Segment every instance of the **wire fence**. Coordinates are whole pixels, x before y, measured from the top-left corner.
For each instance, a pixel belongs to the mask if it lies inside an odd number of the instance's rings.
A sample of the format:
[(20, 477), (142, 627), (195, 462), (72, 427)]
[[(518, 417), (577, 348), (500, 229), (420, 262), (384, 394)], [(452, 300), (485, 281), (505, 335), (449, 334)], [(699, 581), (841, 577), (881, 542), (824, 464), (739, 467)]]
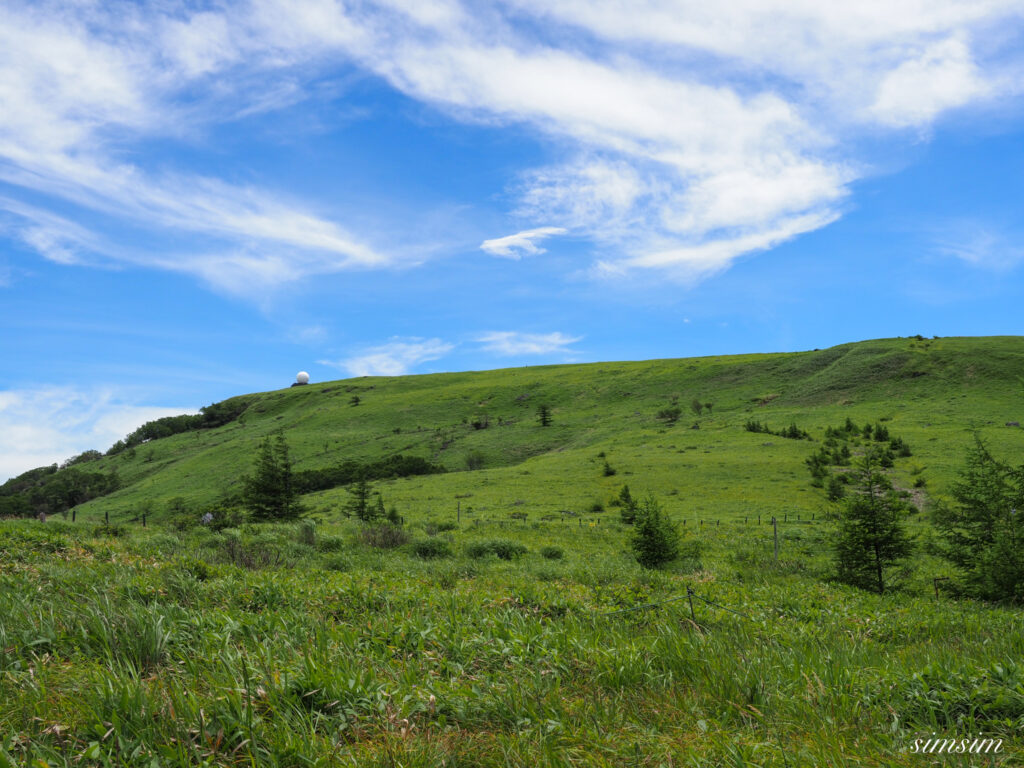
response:
[(692, 621), (697, 625), (696, 613), (693, 602), (695, 598), (710, 606), (724, 610), (752, 622), (757, 621), (746, 613), (739, 611), (697, 594), (689, 585), (685, 595), (681, 595), (664, 600), (598, 614), (603, 617), (654, 609), (669, 604), (688, 600)]

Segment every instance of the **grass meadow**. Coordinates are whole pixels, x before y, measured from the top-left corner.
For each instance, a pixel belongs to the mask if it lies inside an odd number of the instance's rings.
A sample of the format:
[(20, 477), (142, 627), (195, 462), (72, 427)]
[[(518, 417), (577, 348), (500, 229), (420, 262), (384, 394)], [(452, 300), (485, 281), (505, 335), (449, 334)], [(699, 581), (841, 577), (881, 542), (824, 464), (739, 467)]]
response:
[[(122, 489), (79, 506), (67, 519), (0, 521), (0, 766), (787, 766), (1010, 766), (1024, 764), (1024, 629), (1020, 610), (958, 599), (947, 590), (950, 566), (936, 556), (928, 509), (948, 488), (975, 433), (1007, 460), (1020, 455), (1021, 431), (1005, 424), (1020, 417), (1024, 347), (1019, 339), (898, 339), (799, 354), (606, 364), (338, 382), (261, 394), (236, 423), (153, 441), (94, 463), (119, 472)], [(920, 509), (908, 519), (917, 550), (894, 592), (881, 596), (834, 583), (831, 547), (836, 507), (811, 483), (803, 460), (819, 445), (825, 428), (846, 419), (884, 423), (914, 449), (890, 473)], [(306, 518), (297, 523), (171, 526), (172, 508), (197, 510), (239, 485), (260, 440), (281, 429), (301, 470), (404, 452), (444, 464), (449, 472), (375, 484), (406, 520), (399, 536), (381, 537), (341, 513), (349, 492), (339, 487), (305, 496)], [(625, 482), (637, 497), (653, 492), (681, 527), (684, 553), (664, 570), (643, 570), (612, 501)], [(914, 751), (915, 739), (978, 736), (1002, 740), (1000, 753), (924, 755)], [(750, 417), (780, 429), (794, 421), (815, 440), (792, 440), (743, 430)], [(539, 402), (552, 406), (554, 424), (540, 428), (534, 415)], [(674, 424), (656, 414), (674, 405), (682, 412)], [(775, 557), (771, 516), (778, 517), (779, 555)], [(695, 414), (692, 400), (713, 405)]]

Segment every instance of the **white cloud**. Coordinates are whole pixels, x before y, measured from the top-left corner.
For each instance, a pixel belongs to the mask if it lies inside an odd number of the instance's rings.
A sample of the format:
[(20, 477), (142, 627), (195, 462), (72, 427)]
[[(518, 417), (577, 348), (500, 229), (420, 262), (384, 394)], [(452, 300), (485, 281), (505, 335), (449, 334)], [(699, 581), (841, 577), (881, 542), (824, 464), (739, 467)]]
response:
[[(170, 138), (218, 115), (218, 111), (177, 101), (179, 92), (193, 86), (208, 101), (238, 100), (231, 88), (248, 83), (245, 75), (208, 84), (205, 77), (237, 65), (248, 71), (285, 66), (291, 60), (280, 51), (305, 40), (300, 34), (302, 23), (318, 23), (311, 5), (289, 19), (292, 38), (272, 46), (256, 34), (260, 24), (272, 23), (266, 3), (242, 25), (228, 24), (232, 17), (206, 11), (178, 20), (147, 9), (124, 7), (106, 9), (56, 3), (42, 9), (8, 4), (0, 13), (0, 180), (73, 203), (153, 232), (154, 243), (161, 242), (160, 231), (197, 234), (219, 241), (224, 252), (275, 250), (275, 259), (227, 257), (211, 267), (200, 259), (168, 259), (156, 249), (96, 245), (97, 238), (77, 225), (76, 248), (68, 248), (67, 226), (38, 225), (46, 213), (35, 210), (20, 237), (49, 259), (66, 263), (83, 261), (83, 251), (93, 251), (91, 260), (116, 260), (192, 272), (241, 294), (242, 287), (265, 283), (259, 272), (273, 271), (279, 281), (356, 267), (380, 267), (391, 260), (337, 223), (268, 191), (196, 175), (149, 170), (124, 160), (136, 140)], [(25, 206), (2, 206), (25, 218)], [(244, 271), (253, 268), (258, 279), (247, 281)], [(318, 20), (327, 23), (335, 18), (329, 13)]]
[(623, 273), (625, 268), (656, 269), (663, 270), (682, 282), (691, 283), (718, 273), (729, 267), (735, 258), (742, 255), (770, 249), (799, 235), (824, 227), (839, 215), (831, 212), (821, 212), (781, 219), (772, 229), (762, 229), (730, 238), (718, 238), (692, 244), (675, 245), (617, 262), (599, 262), (595, 267), (595, 275), (599, 277), (612, 278)]
[(41, 387), (34, 389), (0, 391), (0, 481), (36, 467), (59, 463), (88, 449), (104, 451), (143, 423), (160, 417), (193, 412), (188, 409), (144, 406), (127, 402), (110, 389), (83, 390), (67, 387)]
[(934, 237), (934, 247), (939, 254), (956, 258), (974, 267), (997, 272), (1005, 271), (1014, 267), (1024, 261), (1024, 240), (1007, 232), (1005, 228), (982, 221), (963, 220), (946, 224)]
[(394, 339), (383, 345), (367, 349), (358, 354), (340, 361), (319, 360), (318, 363), (342, 369), (352, 377), (367, 376), (398, 376), (406, 374), (416, 365), (441, 358), (453, 349), (454, 345), (436, 338), (430, 339)]
[(535, 255), (545, 253), (545, 249), (541, 247), (536, 243), (554, 235), (566, 234), (567, 230), (560, 227), (538, 227), (499, 238), (485, 240), (480, 246), (482, 250), (494, 256), (518, 260), (524, 255)]
[(583, 337), (571, 337), (559, 332), (544, 334), (526, 333), (511, 331), (491, 332), (479, 336), (476, 340), (481, 343), (484, 350), (502, 356), (544, 355), (559, 353), (571, 353), (570, 345), (579, 341)]
[[(7, 3), (0, 13), (0, 180), (120, 219), (152, 233), (193, 234), (216, 241), (197, 249), (212, 256), (169, 256), (107, 243), (107, 258), (191, 273), (239, 295), (312, 275), (391, 264), (397, 257), (307, 203), (264, 188), (147, 166), (133, 151), (138, 142), (196, 138), (206, 124), (315, 97), (309, 82), (320, 73), (354, 65), (457, 120), (530, 129), (553, 151), (551, 163), (518, 175), (517, 235), (484, 241), (483, 250), (508, 258), (541, 251), (540, 238), (566, 228), (622, 255), (602, 265), (620, 271), (657, 263), (676, 264), (664, 253), (717, 253), (682, 259), (726, 266), (735, 258), (834, 220), (866, 162), (847, 154), (860, 133), (914, 128), (923, 133), (949, 110), (1019, 93), (1021, 0), (867, 0), (855, 4), (782, 0), (560, 0), (496, 0), (490, 3), (389, 0), (352, 4), (335, 1), (238, 0), (196, 8), (189, 2), (102, 4), (56, 1)], [(82, 260), (94, 235), (57, 227), (24, 226), (21, 236), (50, 259)]]
[(980, 74), (972, 59), (968, 47), (962, 40), (951, 38), (928, 46), (919, 57), (905, 61), (886, 74), (879, 87), (877, 98), (869, 110), (879, 122), (895, 127), (912, 127), (929, 125), (941, 111), (960, 106), (987, 94), (991, 87)]

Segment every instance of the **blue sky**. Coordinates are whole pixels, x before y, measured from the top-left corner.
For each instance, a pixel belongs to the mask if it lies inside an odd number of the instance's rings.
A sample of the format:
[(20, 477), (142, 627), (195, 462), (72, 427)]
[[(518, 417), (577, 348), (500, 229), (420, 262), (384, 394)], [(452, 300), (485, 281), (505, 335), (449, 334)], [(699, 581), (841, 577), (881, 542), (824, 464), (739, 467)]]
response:
[(735, 0), (719, 3), (660, 0), (444, 0), (177, 2), (12, 1), (0, 13), (0, 478), (110, 444), (146, 419), (197, 408), (235, 394), (287, 386), (300, 369), (317, 381), (358, 375), (415, 373), (555, 363), (809, 349), (883, 336), (1021, 334), (1024, 249), (1024, 2), (929, 0), (794, 3), (790, 0)]

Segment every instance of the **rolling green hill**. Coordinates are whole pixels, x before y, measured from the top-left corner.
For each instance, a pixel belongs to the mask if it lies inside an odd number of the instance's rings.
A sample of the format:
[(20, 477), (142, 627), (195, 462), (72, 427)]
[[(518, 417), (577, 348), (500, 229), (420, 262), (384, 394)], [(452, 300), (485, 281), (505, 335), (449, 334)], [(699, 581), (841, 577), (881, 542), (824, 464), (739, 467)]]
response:
[[(397, 454), (419, 456), (446, 467), (448, 473), (387, 481), (384, 496), (405, 514), (448, 515), (461, 497), (471, 514), (500, 518), (515, 510), (540, 518), (567, 510), (579, 513), (609, 499), (625, 481), (637, 492), (649, 490), (663, 497), (672, 513), (684, 517), (728, 518), (743, 515), (812, 514), (826, 503), (822, 491), (810, 487), (803, 462), (815, 444), (744, 431), (744, 422), (754, 418), (777, 430), (795, 422), (819, 441), (826, 427), (851, 418), (858, 423), (882, 421), (913, 448), (913, 457), (899, 462), (894, 477), (904, 488), (923, 476), (931, 493), (943, 491), (977, 430), (999, 455), (1016, 455), (1024, 442), (1024, 432), (1005, 424), (1024, 419), (1024, 339), (1016, 337), (924, 339), (904, 338), (867, 341), (807, 352), (552, 366), (400, 377), (370, 377), (321, 383), (246, 396), (241, 416), (225, 425), (156, 439), (87, 464), (89, 471), (118, 471), (121, 489), (80, 506), (77, 513), (91, 520), (108, 512), (112, 521), (135, 516), (147, 500), (154, 517), (163, 515), (174, 498), (198, 508), (239, 487), (241, 476), (250, 471), (258, 443), (267, 435), (283, 430), (298, 471), (328, 467), (345, 460), (374, 460)], [(303, 500), (313, 511), (330, 518), (348, 497), (343, 488), (311, 493)], [(541, 428), (535, 413), (542, 403), (552, 407), (553, 425)], [(674, 425), (658, 417), (658, 412), (676, 407), (682, 412)], [(713, 406), (698, 416), (690, 406), (695, 399)], [(604, 476), (605, 459), (617, 474)]]
[[(909, 444), (912, 455), (897, 458), (891, 474), (919, 505), (948, 488), (977, 432), (1000, 458), (1020, 464), (1020, 428), (1024, 340), (1017, 338), (875, 340), (804, 353), (562, 366), (333, 382), (240, 397), (192, 415), (142, 427), (108, 456), (86, 455), (66, 469), (30, 473), (3, 488), (76, 476), (102, 493), (115, 469), (119, 489), (76, 507), (77, 521), (0, 520), (0, 768), (8, 766), (376, 766), (383, 768), (546, 766), (823, 766), (1020, 765), (1024, 709), (1024, 643), (1019, 606), (965, 599), (926, 514), (908, 515), (915, 551), (879, 595), (835, 581), (835, 525), (823, 489), (812, 487), (805, 458), (825, 447), (825, 428), (870, 422)], [(404, 454), (444, 465), (448, 471), (375, 483), (407, 519), (402, 526), (374, 526), (341, 516), (349, 492), (339, 486), (304, 496), (312, 520), (233, 525), (131, 525), (145, 508), (153, 519), (193, 515), (238, 487), (262, 440), (280, 429), (291, 445), (297, 473)], [(657, 571), (640, 567), (629, 544), (634, 532), (609, 505), (623, 483), (657, 495), (683, 531), (680, 556)], [(966, 738), (985, 745), (985, 755), (924, 752)], [(755, 421), (777, 433), (794, 423), (811, 441), (746, 430)], [(552, 408), (553, 425), (539, 425), (540, 404)], [(848, 431), (853, 451), (863, 450), (865, 437)]]

